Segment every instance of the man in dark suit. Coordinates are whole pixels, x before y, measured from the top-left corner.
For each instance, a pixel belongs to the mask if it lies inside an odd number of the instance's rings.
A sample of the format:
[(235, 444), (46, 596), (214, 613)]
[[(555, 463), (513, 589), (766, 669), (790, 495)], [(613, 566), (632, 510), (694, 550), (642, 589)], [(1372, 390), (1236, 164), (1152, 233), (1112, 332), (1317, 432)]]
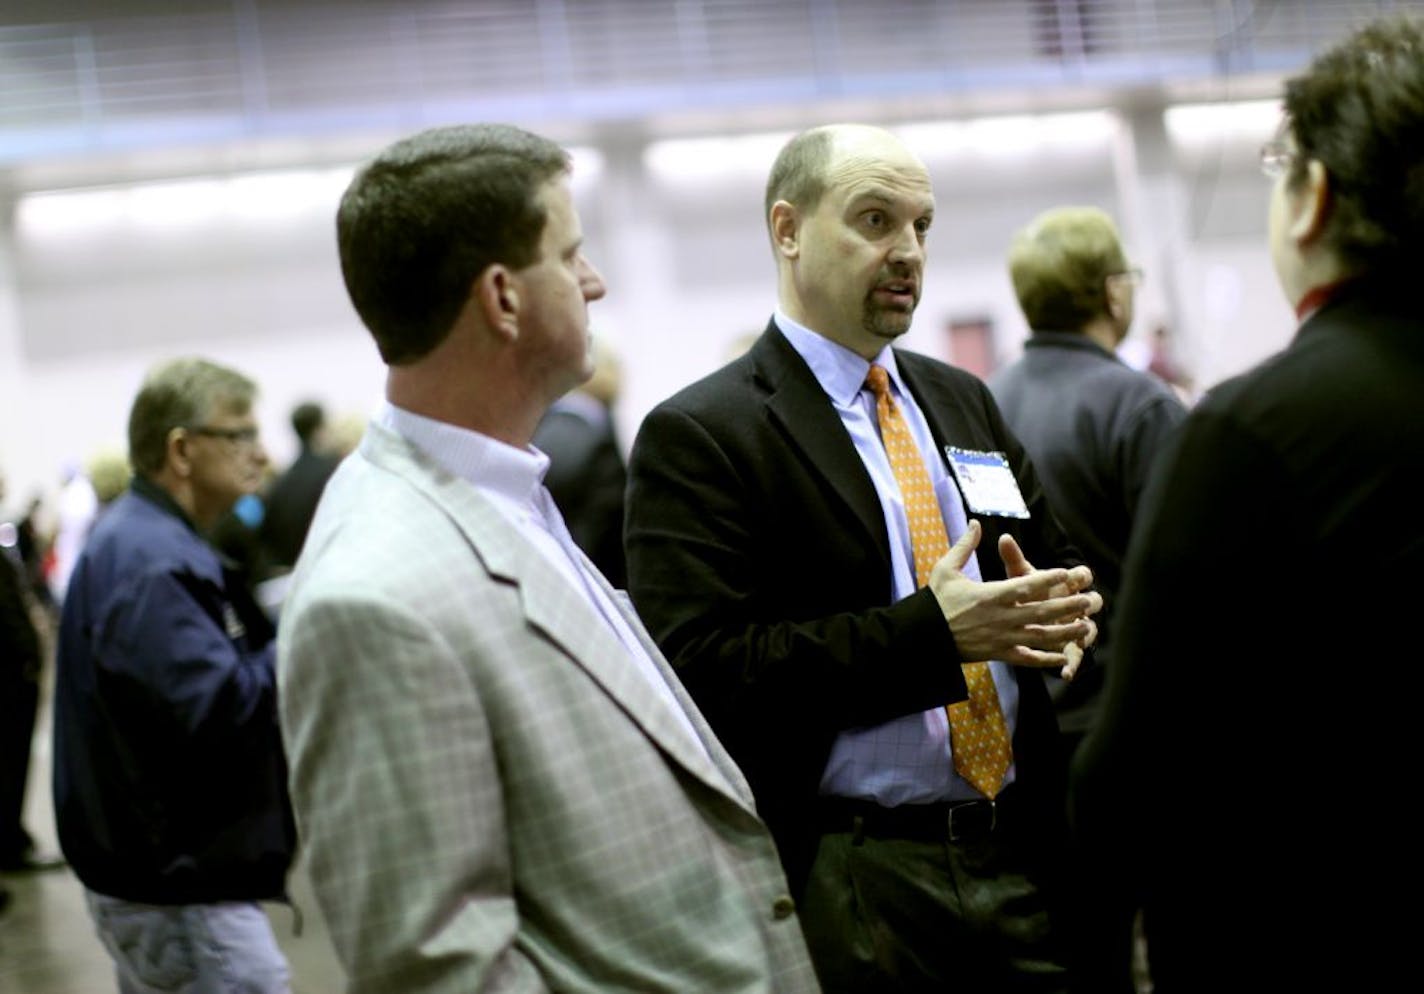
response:
[[(43, 643), (35, 623), (38, 614), (29, 591), (22, 563), (0, 533), (0, 873), (24, 869), (33, 864), (33, 840), (22, 822), (43, 660)], [(0, 498), (5, 490), (0, 479)]]
[(532, 444), (549, 457), (550, 463), (544, 481), (576, 544), (584, 551), (614, 587), (626, 588), (626, 564), (622, 538), (627, 471), (612, 417), (612, 408), (620, 388), (620, 363), (608, 343), (595, 336), (591, 346), (594, 362), (594, 377), (554, 402), (534, 432)]
[(1367, 27), (1322, 56), (1286, 86), (1284, 123), (1261, 157), (1273, 184), (1269, 213), (1269, 247), (1280, 283), (1301, 324), (1290, 346), (1255, 369), (1212, 390), (1193, 410), (1154, 473), (1130, 547), (1105, 705), (1075, 764), (1072, 808), (1077, 835), (1099, 851), (1098, 880), (1145, 904), (1150, 963), (1156, 991), (1384, 990), (1417, 973), (1416, 916), (1394, 910), (1418, 885), (1419, 805), (1407, 799), (1418, 770), (1419, 654), (1411, 625), (1424, 601), (1424, 526), (1418, 486), (1424, 478), (1424, 314), (1417, 287), (1424, 228), (1424, 25), (1397, 20)]
[(891, 348), (918, 304), (933, 197), (926, 168), (890, 134), (867, 126), (835, 126), (803, 132), (782, 149), (767, 185), (766, 211), (779, 275), (779, 310), (749, 353), (655, 408), (641, 427), (631, 458), (627, 537), (631, 594), (653, 633), (749, 779), (787, 867), (821, 981), (828, 991), (1025, 991), (1064, 990), (1063, 959), (1047, 914), (1064, 798), (1056, 730), (1039, 668), (1076, 671), (1101, 603), (1086, 567), (1033, 569), (1070, 560), (1032, 470), (980, 380), (940, 363)]
[(325, 425), (325, 414), (321, 405), (306, 401), (292, 410), (291, 424), (299, 442), (299, 454), (276, 480), (267, 495), (259, 533), (266, 567), (280, 572), (290, 570), (300, 552), (321, 495), (338, 462), (337, 458), (324, 450), (321, 444), (321, 434)]
[[(34, 840), (22, 822), (46, 648), (45, 627), (50, 621), (32, 586), (21, 552), (24, 521), (17, 525), (0, 518), (0, 873), (57, 868), (64, 864), (57, 856), (36, 853)], [(0, 473), (0, 502), (6, 493), (4, 476)], [(4, 889), (0, 886), (0, 908), (4, 903)]]

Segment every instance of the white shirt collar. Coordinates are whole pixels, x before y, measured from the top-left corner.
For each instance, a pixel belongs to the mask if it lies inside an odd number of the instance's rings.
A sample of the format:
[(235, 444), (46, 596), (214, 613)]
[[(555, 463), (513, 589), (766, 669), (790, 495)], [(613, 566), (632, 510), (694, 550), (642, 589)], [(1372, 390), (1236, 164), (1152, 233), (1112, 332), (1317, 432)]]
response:
[(537, 507), (536, 495), (549, 466), (549, 457), (534, 447), (517, 448), (477, 432), (417, 414), (383, 401), (374, 415), (375, 422), (399, 435), (421, 450), (450, 473), (526, 507)]

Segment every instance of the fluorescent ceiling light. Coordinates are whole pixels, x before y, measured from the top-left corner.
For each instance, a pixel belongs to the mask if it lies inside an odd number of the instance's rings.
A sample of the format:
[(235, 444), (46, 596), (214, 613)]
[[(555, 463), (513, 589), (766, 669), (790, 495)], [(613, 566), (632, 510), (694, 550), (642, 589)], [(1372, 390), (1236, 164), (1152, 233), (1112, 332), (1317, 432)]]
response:
[(1110, 142), (1119, 125), (1117, 117), (1107, 110), (1065, 113), (982, 117), (963, 121), (919, 122), (899, 126), (893, 129), (914, 152), (927, 159), (970, 156), (998, 158), (1018, 158), (1053, 151), (1100, 147)]
[(17, 203), (17, 226), (22, 236), (42, 238), (49, 235), (67, 236), (111, 228), (177, 229), (220, 221), (227, 223), (260, 223), (316, 212), (333, 212), (353, 172), (352, 166), (317, 170), (274, 171), (134, 184), (127, 186), (27, 193)]
[(793, 132), (774, 132), (734, 136), (688, 139), (671, 139), (654, 142), (644, 150), (644, 166), (654, 178), (666, 181), (702, 181), (735, 175), (751, 175), (764, 178), (781, 149), (792, 136)]
[(1243, 140), (1260, 141), (1270, 136), (1279, 124), (1282, 116), (1281, 101), (1269, 100), (1216, 103), (1183, 104), (1170, 107), (1165, 111), (1165, 126), (1172, 143), (1183, 146), (1201, 146), (1219, 143), (1225, 140)]

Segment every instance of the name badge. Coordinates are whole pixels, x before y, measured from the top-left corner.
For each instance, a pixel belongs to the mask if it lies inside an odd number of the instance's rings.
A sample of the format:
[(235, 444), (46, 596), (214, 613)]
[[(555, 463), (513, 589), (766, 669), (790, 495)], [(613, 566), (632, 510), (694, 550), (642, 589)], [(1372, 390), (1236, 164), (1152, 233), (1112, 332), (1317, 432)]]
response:
[(231, 604), (223, 603), (223, 616), (226, 633), (231, 640), (238, 641), (246, 635), (245, 627)]
[(969, 510), (982, 515), (1027, 519), (1031, 516), (1004, 453), (995, 451), (977, 451), (946, 446), (944, 451), (961, 493)]

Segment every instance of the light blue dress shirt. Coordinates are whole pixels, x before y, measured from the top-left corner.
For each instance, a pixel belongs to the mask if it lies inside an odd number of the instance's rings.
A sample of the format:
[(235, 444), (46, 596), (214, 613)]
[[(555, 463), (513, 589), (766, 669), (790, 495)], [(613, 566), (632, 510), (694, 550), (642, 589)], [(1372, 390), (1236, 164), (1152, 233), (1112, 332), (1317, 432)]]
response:
[[(843, 731), (835, 741), (820, 786), (821, 794), (874, 801), (885, 806), (983, 797), (954, 771), (947, 715), (942, 706), (874, 726)], [(779, 311), (774, 315), (778, 328), (806, 362), (830, 400), (863, 463), (879, 497), (890, 542), (892, 597), (896, 602), (917, 592), (909, 527), (899, 489), (881, 438), (874, 396), (865, 383), (870, 361), (793, 321)], [(962, 497), (935, 443), (926, 420), (901, 378), (889, 345), (873, 361), (887, 370), (893, 393), (926, 464), (951, 544), (964, 533), (968, 520)], [(1011, 736), (1016, 728), (1019, 690), (1007, 664), (991, 660), (990, 667)], [(977, 581), (981, 579), (976, 553), (962, 571)], [(1004, 784), (1013, 782), (1017, 770), (1011, 765)]]

